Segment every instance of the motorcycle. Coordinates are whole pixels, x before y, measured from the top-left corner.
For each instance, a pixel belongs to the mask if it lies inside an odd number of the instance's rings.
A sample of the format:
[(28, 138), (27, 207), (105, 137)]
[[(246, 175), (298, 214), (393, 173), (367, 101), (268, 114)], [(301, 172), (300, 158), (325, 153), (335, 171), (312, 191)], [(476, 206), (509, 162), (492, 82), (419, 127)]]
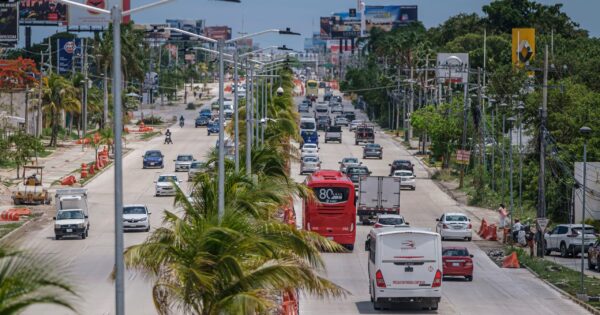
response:
[(171, 137), (171, 135), (166, 135), (164, 143), (167, 144), (173, 144)]
[(180, 123), (179, 124), (182, 129), (184, 126), (184, 120), (180, 120)]

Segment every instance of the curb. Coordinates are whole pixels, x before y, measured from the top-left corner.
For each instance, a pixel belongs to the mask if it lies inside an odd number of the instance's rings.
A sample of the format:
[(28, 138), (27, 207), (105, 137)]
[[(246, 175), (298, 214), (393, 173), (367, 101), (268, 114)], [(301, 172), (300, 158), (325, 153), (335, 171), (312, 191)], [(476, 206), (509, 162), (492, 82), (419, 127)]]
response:
[(599, 310), (580, 300), (573, 296), (567, 292), (559, 288), (546, 280), (542, 278), (534, 271), (524, 264), (523, 267), (524, 267), (537, 278), (542, 281), (550, 287), (561, 294), (577, 304), (581, 306), (591, 313), (595, 315), (600, 315), (600, 310)]
[[(96, 173), (97, 174), (83, 185), (80, 187), (84, 187), (86, 186), (92, 182), (105, 172), (110, 169), (114, 167), (114, 159), (113, 161), (109, 167), (106, 167), (100, 171)], [(122, 157), (123, 158), (125, 157), (134, 151), (135, 151), (135, 149), (131, 149), (130, 151), (123, 154)]]
[[(0, 238), (0, 242), (11, 237), (13, 235), (17, 233), (32, 222), (34, 221), (33, 219), (27, 221), (17, 228), (13, 230), (7, 234)], [(44, 216), (44, 214), (41, 215), (40, 218)]]

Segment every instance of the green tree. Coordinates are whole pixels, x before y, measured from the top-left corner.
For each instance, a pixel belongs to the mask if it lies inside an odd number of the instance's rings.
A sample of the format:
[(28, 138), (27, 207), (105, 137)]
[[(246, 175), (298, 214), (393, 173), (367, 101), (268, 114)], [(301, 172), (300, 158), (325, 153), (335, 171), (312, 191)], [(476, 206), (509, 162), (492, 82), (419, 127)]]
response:
[(47, 79), (42, 89), (43, 93), (42, 101), (44, 110), (49, 114), (52, 131), (49, 146), (57, 146), (57, 141), (58, 131), (60, 124), (60, 114), (62, 111), (69, 112), (79, 112), (81, 105), (79, 98), (79, 94), (77, 90), (69, 80), (57, 74), (51, 74)]
[(11, 248), (3, 244), (0, 248), (0, 314), (7, 315), (20, 314), (33, 305), (50, 304), (61, 306), (76, 312), (73, 299), (78, 298), (76, 290), (66, 279), (68, 275), (57, 261), (44, 256)]
[(21, 166), (25, 165), (32, 160), (33, 157), (37, 157), (44, 149), (40, 139), (32, 135), (27, 134), (21, 131), (17, 132), (8, 137), (10, 146), (10, 150), (8, 151), (10, 159), (14, 162), (16, 166), (17, 178), (19, 178)]

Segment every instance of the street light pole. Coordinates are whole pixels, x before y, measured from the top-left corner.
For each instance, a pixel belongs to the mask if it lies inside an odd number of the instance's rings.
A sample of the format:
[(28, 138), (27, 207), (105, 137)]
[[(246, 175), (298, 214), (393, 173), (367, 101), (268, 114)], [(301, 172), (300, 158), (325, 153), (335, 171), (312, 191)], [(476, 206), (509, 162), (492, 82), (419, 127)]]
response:
[(234, 125), (235, 133), (234, 143), (235, 149), (235, 172), (238, 173), (239, 171), (239, 130), (238, 99), (239, 84), (238, 69), (238, 55), (237, 46), (235, 46), (233, 57), (234, 61), (234, 83), (235, 87), (234, 94), (234, 121), (235, 127)]
[(584, 267), (585, 245), (585, 217), (586, 197), (587, 163), (587, 141), (588, 136), (592, 131), (590, 127), (584, 126), (578, 131), (584, 136), (583, 153), (583, 165), (582, 204), (582, 218), (581, 222), (582, 226), (581, 233), (581, 285), (580, 292), (582, 295), (585, 294), (584, 281)]
[[(246, 61), (246, 68), (247, 66), (246, 75), (246, 146), (245, 150), (246, 160), (246, 175), (249, 177), (251, 174), (251, 159), (252, 137), (252, 91), (251, 91), (254, 81), (252, 80), (253, 66), (248, 67), (248, 61)], [(247, 83), (250, 81), (250, 84)]]
[(519, 205), (521, 216), (523, 215), (522, 198), (522, 181), (523, 159), (522, 136), (522, 113), (525, 107), (524, 108), (523, 102), (520, 102), (518, 107), (517, 108), (518, 112), (519, 136), (518, 142), (519, 150)]
[(511, 227), (513, 226), (514, 220), (514, 210), (513, 187), (513, 150), (512, 139), (513, 141), (512, 133), (513, 125), (516, 119), (514, 117), (510, 117), (506, 120), (509, 122), (509, 157), (510, 161), (509, 166), (509, 175), (510, 173), (509, 185), (510, 193), (509, 191), (510, 205), (510, 209)]
[(219, 220), (222, 220), (224, 213), (224, 178), (225, 174), (224, 151), (224, 70), (223, 51), (225, 43), (223, 40), (218, 40), (217, 45), (219, 56), (219, 126), (219, 141), (218, 164), (218, 214)]

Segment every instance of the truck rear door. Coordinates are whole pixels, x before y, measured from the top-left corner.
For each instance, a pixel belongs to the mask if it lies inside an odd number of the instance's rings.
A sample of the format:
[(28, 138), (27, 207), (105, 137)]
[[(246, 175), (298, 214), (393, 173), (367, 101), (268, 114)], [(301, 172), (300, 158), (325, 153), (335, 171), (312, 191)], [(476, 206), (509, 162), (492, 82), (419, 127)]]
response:
[(440, 270), (441, 248), (439, 236), (432, 233), (423, 233), (406, 231), (406, 232), (391, 234), (382, 234), (378, 242), (380, 259), (379, 270), (381, 270), (387, 288), (396, 289), (427, 289), (431, 288), (437, 271)]
[(380, 204), (383, 210), (388, 213), (392, 212), (399, 214), (400, 208), (400, 203), (401, 179), (396, 177), (381, 177), (382, 182), (381, 185), (381, 200)]
[(379, 177), (375, 176), (368, 176), (359, 180), (359, 193), (358, 210), (364, 210), (375, 211), (379, 204)]

